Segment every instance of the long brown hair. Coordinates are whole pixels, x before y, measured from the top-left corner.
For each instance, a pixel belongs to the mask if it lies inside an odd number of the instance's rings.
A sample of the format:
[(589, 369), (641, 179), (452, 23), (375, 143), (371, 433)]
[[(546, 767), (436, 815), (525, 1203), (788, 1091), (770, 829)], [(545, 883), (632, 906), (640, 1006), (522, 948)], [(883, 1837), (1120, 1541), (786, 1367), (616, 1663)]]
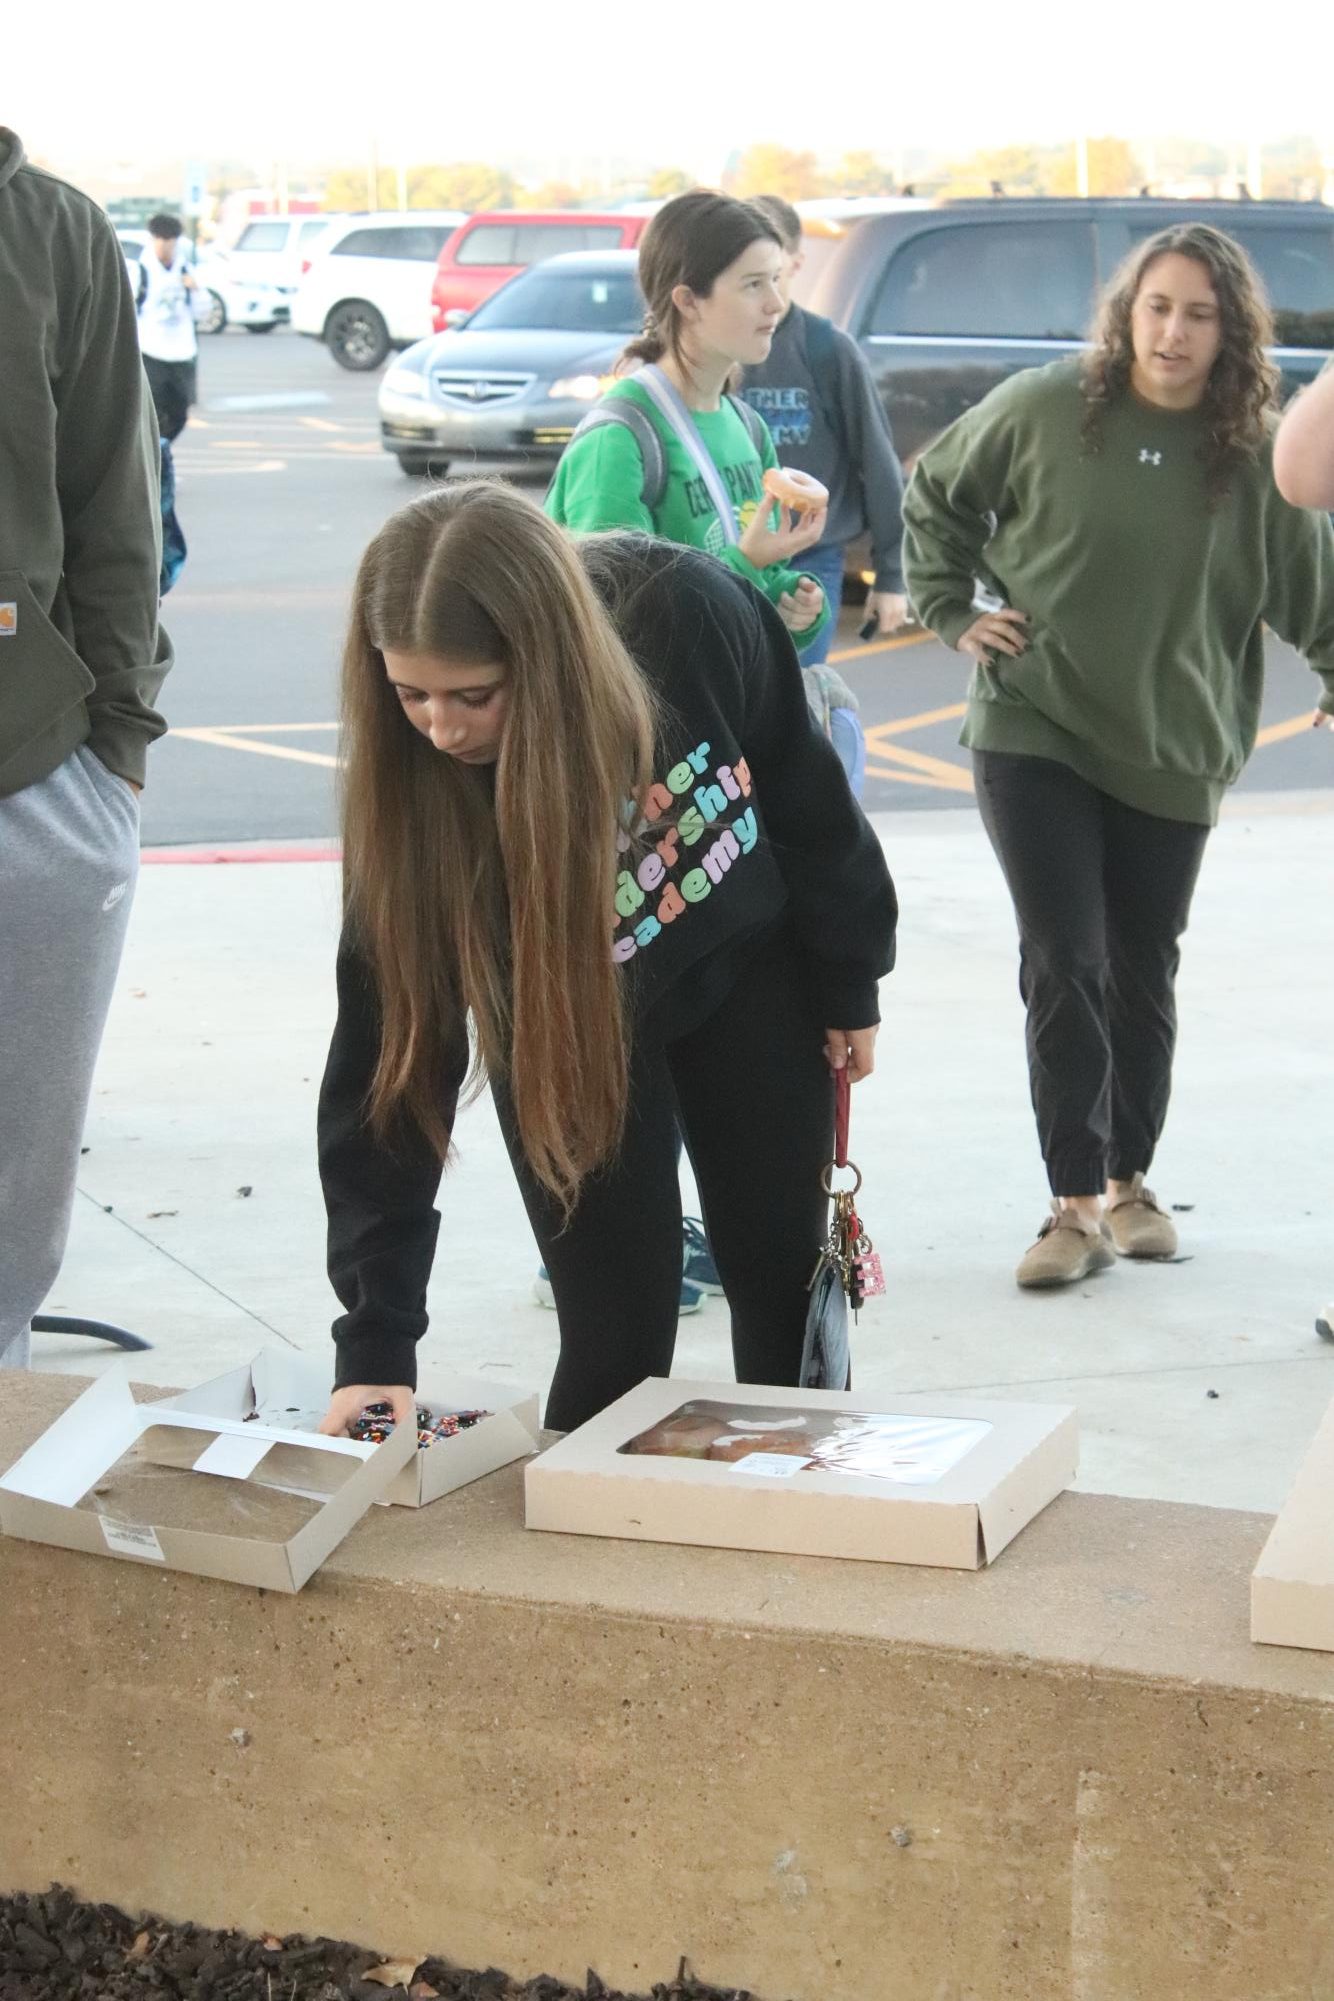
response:
[(1133, 360), (1131, 312), (1151, 264), (1170, 252), (1191, 258), (1205, 269), (1219, 303), (1221, 346), (1206, 385), (1203, 407), (1210, 420), (1209, 435), (1201, 454), (1209, 503), (1214, 506), (1226, 497), (1233, 472), (1241, 461), (1254, 457), (1268, 431), (1277, 405), (1278, 374), (1264, 350), (1274, 341), (1272, 317), (1260, 280), (1243, 249), (1222, 231), (1200, 222), (1171, 226), (1150, 237), (1125, 260), (1102, 295), (1092, 335), (1093, 346), (1084, 363), (1085, 410), (1082, 429), (1087, 450), (1100, 449), (1103, 413), (1128, 390)]
[(682, 284), (700, 297), (708, 297), (718, 277), (758, 240), (770, 240), (782, 249), (782, 239), (771, 218), (749, 203), (713, 191), (698, 189), (669, 200), (652, 218), (639, 245), (638, 278), (648, 309), (643, 333), (627, 345), (617, 365), (623, 369), (633, 363), (656, 362), (669, 352), (683, 370), (689, 366), (683, 350), (683, 322), (671, 294)]
[[(475, 1092), (488, 1074), (505, 1076), (532, 1171), (568, 1212), (586, 1175), (616, 1150), (625, 1119), (628, 1066), (624, 981), (610, 956), (619, 837), (640, 816), (653, 773), (653, 698), (569, 540), (530, 500), (503, 484), (475, 480), (446, 486), (392, 515), (369, 545), (358, 570), (342, 676), (344, 881), (347, 917), (372, 969), (382, 1020), (381, 1046), (366, 1111), (382, 1134), (405, 1114), (444, 1156), (448, 1139), (440, 1108), (447, 1051), (471, 1013), (475, 1040), (468, 1087)], [(385, 671), (384, 649), (504, 666), (509, 697), (491, 801), (489, 775), (439, 752), (407, 719)]]

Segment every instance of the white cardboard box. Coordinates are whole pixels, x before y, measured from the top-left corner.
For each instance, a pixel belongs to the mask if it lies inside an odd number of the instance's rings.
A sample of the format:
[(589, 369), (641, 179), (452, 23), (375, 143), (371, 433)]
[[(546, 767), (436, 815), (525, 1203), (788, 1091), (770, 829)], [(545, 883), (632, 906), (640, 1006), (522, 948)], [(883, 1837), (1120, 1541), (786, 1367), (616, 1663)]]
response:
[[(1077, 1414), (1069, 1407), (917, 1395), (878, 1400), (858, 1394), (651, 1378), (529, 1463), (525, 1472), (526, 1526), (536, 1530), (973, 1569), (990, 1562), (1073, 1478), (1077, 1464)], [(728, 1460), (652, 1455), (625, 1447), (688, 1405), (707, 1406), (697, 1418), (682, 1414), (681, 1424), (708, 1432), (711, 1410), (739, 1412), (726, 1426)], [(809, 1441), (820, 1464), (803, 1455)], [(882, 1471), (864, 1470), (875, 1459)]]
[[(380, 1500), (412, 1507), (427, 1504), (536, 1450), (539, 1431), (537, 1395), (478, 1377), (450, 1376), (434, 1387), (419, 1387), (415, 1400), (436, 1414), (467, 1409), (487, 1409), (491, 1414), (476, 1425), (416, 1452)], [(170, 1407), (204, 1416), (227, 1417), (253, 1428), (255, 1411), (267, 1420), (304, 1432), (312, 1431), (329, 1404), (329, 1366), (288, 1350), (269, 1347), (244, 1366), (169, 1399)], [(257, 1482), (297, 1493), (308, 1492), (298, 1469), (275, 1459), (255, 1472)]]
[[(0, 1529), (11, 1536), (290, 1593), (299, 1590), (368, 1508), (388, 1490), (415, 1449), (415, 1436), (407, 1429), (376, 1446), (173, 1409), (168, 1401), (138, 1405), (131, 1395), (124, 1367), (94, 1381), (0, 1479)], [(265, 1464), (282, 1458), (303, 1471), (299, 1491), (320, 1501), (319, 1512), (283, 1541), (120, 1518), (78, 1506), (123, 1457), (135, 1449), (148, 1464), (181, 1466), (229, 1482), (263, 1481)]]
[(1261, 1643), (1334, 1651), (1334, 1406), (1331, 1402), (1297, 1475), (1293, 1487), (1276, 1520), (1254, 1569), (1251, 1585), (1251, 1639)]

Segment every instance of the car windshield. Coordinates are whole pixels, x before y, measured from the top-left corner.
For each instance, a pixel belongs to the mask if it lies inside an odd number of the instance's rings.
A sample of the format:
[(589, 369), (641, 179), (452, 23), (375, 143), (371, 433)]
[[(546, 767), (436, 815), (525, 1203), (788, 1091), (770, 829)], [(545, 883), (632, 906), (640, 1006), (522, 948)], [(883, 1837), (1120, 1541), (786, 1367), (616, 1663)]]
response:
[(468, 322), (469, 330), (544, 329), (627, 335), (640, 330), (645, 306), (632, 270), (605, 273), (551, 269), (549, 264), (535, 267), (512, 280), (475, 312)]

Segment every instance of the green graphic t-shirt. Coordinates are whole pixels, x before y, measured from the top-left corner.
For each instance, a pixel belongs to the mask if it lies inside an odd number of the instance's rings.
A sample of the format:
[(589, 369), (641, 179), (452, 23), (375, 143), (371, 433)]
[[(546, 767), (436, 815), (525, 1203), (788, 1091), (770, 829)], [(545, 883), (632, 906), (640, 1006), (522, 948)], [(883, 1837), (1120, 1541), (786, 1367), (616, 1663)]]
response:
[[(759, 589), (776, 607), (781, 596), (794, 590), (802, 574), (779, 564), (760, 569), (727, 540), (705, 483), (686, 449), (649, 397), (630, 377), (608, 390), (608, 399), (627, 398), (653, 421), (664, 447), (667, 469), (665, 490), (657, 509), (651, 512), (642, 502), (644, 469), (639, 446), (629, 428), (611, 423), (585, 433), (566, 448), (544, 505), (550, 518), (578, 534), (630, 528), (711, 553)], [(692, 412), (703, 442), (732, 500), (738, 533), (743, 533), (766, 500), (762, 488), (763, 471), (779, 463), (766, 429), (763, 454), (757, 452), (743, 420), (725, 397), (717, 411)], [(827, 602), (815, 620), (796, 636), (804, 646), (829, 622)]]

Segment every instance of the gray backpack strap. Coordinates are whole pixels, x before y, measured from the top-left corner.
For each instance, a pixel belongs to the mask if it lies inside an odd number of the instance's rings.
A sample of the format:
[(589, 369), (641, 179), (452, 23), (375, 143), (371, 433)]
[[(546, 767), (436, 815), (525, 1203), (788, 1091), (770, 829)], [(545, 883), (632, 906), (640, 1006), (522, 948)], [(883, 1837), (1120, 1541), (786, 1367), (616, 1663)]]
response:
[(586, 433), (608, 424), (618, 425), (628, 430), (637, 442), (643, 466), (641, 500), (646, 509), (655, 516), (665, 491), (667, 478), (666, 457), (659, 432), (649, 415), (631, 399), (619, 397), (601, 400), (580, 422), (569, 441), (571, 445)]
[(742, 397), (729, 393), (728, 400), (745, 425), (751, 442), (760, 458), (764, 459), (764, 449), (767, 436), (767, 428), (761, 415)]

